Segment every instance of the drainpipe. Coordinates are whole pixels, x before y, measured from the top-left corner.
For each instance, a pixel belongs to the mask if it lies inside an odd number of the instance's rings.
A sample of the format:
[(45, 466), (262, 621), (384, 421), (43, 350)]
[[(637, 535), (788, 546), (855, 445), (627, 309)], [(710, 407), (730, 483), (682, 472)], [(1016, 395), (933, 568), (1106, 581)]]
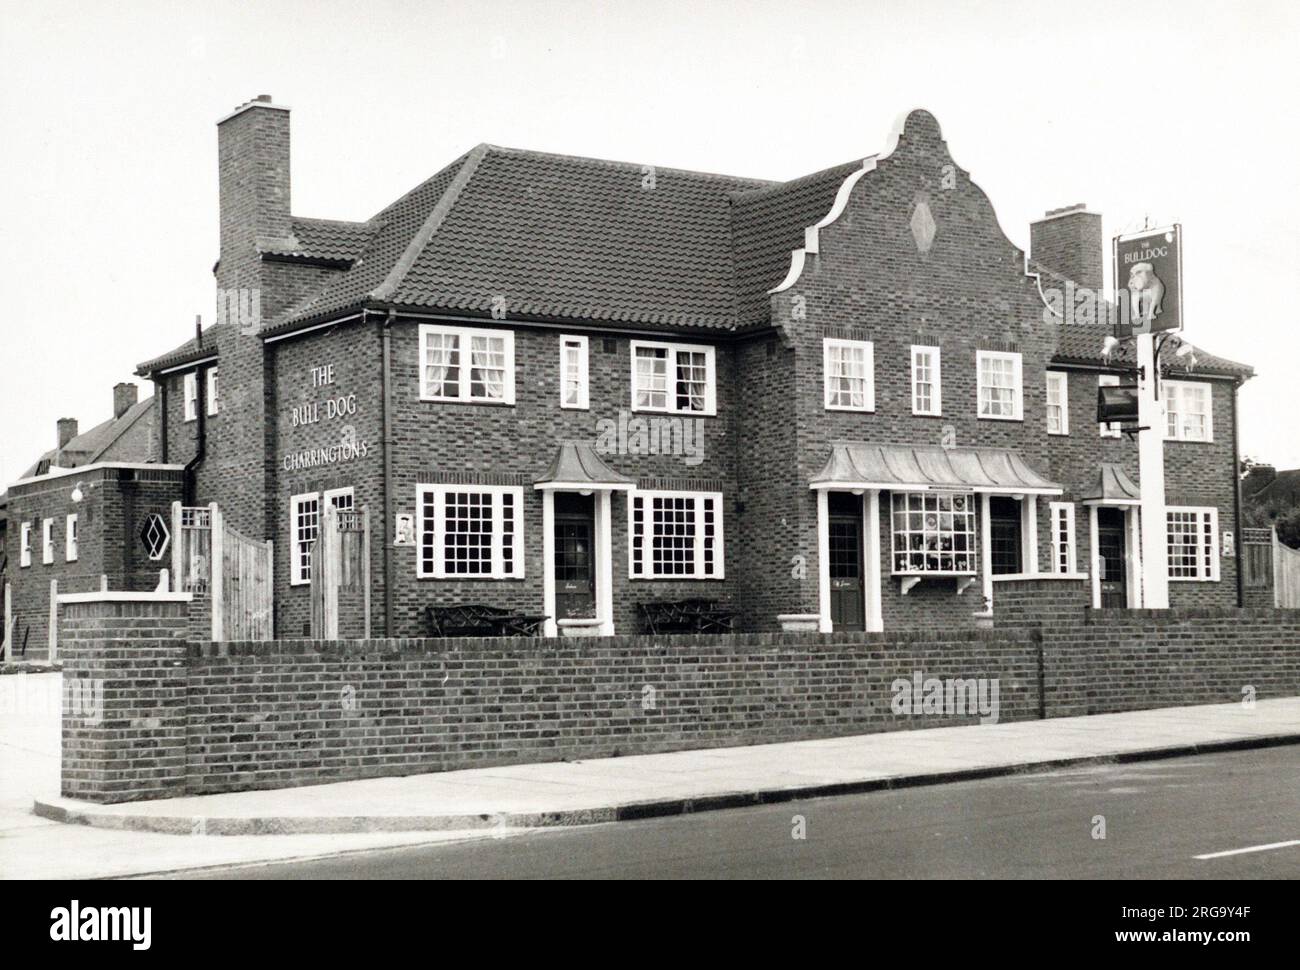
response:
[(1242, 489), (1239, 463), (1240, 459), (1238, 396), (1242, 381), (1234, 380), (1232, 391), (1233, 451), (1232, 465), (1234, 497), (1236, 570), (1237, 604), (1239, 608), (1245, 607), (1244, 580), (1244, 572), (1242, 566)]
[(167, 464), (169, 455), (167, 409), (168, 398), (165, 379), (154, 378), (156, 402), (155, 408), (158, 418), (160, 433), (160, 451), (159, 460), (161, 464)]
[(393, 436), (392, 402), (391, 341), (391, 327), (397, 314), (390, 308), (381, 328), (382, 352), (382, 384), (383, 406), (382, 410), (383, 468), (383, 509), (384, 519), (380, 531), (383, 549), (385, 637), (394, 637), (394, 564), (393, 533), (395, 519), (392, 500)]

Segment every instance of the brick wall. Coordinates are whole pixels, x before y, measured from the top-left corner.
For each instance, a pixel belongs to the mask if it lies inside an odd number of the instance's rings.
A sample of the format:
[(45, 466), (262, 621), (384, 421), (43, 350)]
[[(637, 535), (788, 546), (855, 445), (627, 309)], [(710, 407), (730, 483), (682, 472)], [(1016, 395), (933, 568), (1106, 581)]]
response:
[(186, 684), (185, 637), (188, 625), (186, 604), (180, 596), (123, 599), (119, 598), (64, 604), (60, 654), (63, 662), (62, 795), (101, 802), (113, 802), (178, 795), (185, 791)]

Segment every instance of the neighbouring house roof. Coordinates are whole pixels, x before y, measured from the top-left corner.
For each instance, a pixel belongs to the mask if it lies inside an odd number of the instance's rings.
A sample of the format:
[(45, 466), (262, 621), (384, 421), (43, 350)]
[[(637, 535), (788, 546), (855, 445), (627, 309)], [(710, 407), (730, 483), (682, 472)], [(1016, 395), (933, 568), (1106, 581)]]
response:
[(614, 489), (627, 490), (635, 487), (636, 480), (613, 470), (599, 457), (590, 442), (568, 440), (562, 441), (546, 472), (536, 480), (535, 487), (542, 489), (577, 489), (607, 490)]
[(1251, 504), (1262, 505), (1273, 503), (1284, 505), (1300, 505), (1300, 469), (1279, 471), (1269, 483), (1249, 496)]
[(94, 464), (106, 458), (111, 451), (113, 461), (146, 463), (152, 460), (152, 433), (141, 436), (137, 439), (128, 438), (126, 434), (140, 422), (152, 423), (154, 416), (154, 397), (139, 401), (118, 418), (111, 418), (78, 435), (62, 448), (47, 452), (20, 476), (19, 480), (32, 478), (58, 468), (73, 468)]
[(938, 445), (908, 445), (850, 442), (832, 442), (831, 453), (822, 469), (812, 478), (810, 485), (814, 490), (851, 488), (920, 490), (937, 489), (956, 489), (981, 492), (1060, 494), (1063, 488), (1034, 471), (1015, 450), (1001, 448), (944, 448)]
[(1097, 474), (1090, 486), (1081, 493), (1080, 501), (1086, 504), (1107, 505), (1131, 505), (1140, 502), (1140, 490), (1119, 464), (1103, 462), (1099, 464)]
[(200, 336), (195, 337), (166, 353), (138, 365), (136, 373), (142, 376), (147, 376), (158, 371), (180, 366), (219, 355), (232, 335), (234, 324), (222, 322), (210, 326), (202, 331)]

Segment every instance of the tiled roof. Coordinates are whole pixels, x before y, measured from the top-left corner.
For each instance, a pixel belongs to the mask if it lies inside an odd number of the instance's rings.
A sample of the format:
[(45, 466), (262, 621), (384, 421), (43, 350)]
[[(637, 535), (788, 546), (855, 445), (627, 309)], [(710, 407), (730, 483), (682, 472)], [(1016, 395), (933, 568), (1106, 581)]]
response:
[(1270, 482), (1249, 496), (1251, 502), (1258, 505), (1265, 505), (1275, 501), (1281, 504), (1291, 504), (1296, 503), (1300, 494), (1300, 469), (1279, 471)]
[(481, 145), (376, 217), (385, 224), (371, 239), (356, 267), (328, 284), (316, 297), (287, 314), (272, 330), (286, 329), (368, 302), (487, 315), (501, 297), (507, 315), (651, 325), (726, 328), (735, 326), (730, 194), (771, 184), (762, 181), (659, 168), (643, 166)]
[(218, 355), (232, 330), (233, 324), (224, 322), (215, 324), (203, 330), (201, 343), (198, 338), (192, 338), (167, 353), (138, 365), (135, 373), (142, 375)]
[[(119, 418), (111, 418), (78, 435), (62, 448), (48, 451), (32, 466), (21, 475), (20, 479), (30, 478), (42, 473), (42, 466), (50, 467), (71, 468), (95, 463), (139, 420), (152, 420), (154, 398), (150, 396), (136, 403)], [(128, 462), (148, 462), (151, 457), (147, 436), (134, 454), (127, 448), (123, 454), (115, 456), (114, 460)]]
[(258, 238), (258, 250), (261, 254), (350, 264), (357, 261), (372, 235), (380, 228), (374, 221), (362, 223), (293, 217), (291, 221), (291, 236), (282, 238)]
[(804, 245), (804, 230), (826, 216), (844, 179), (863, 164), (860, 159), (812, 175), (763, 188), (732, 194), (732, 224), (737, 316), (739, 325), (751, 325), (765, 320), (770, 306), (767, 292), (782, 281), (790, 266), (791, 252)]

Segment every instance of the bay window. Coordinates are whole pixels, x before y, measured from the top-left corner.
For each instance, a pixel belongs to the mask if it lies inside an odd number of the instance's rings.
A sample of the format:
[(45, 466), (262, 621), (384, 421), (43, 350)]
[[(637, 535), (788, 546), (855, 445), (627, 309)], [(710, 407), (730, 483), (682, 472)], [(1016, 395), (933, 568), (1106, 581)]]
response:
[(507, 330), (421, 325), (419, 342), (420, 362), (420, 396), (422, 400), (475, 403), (515, 404), (514, 353), (514, 332)]
[(974, 493), (920, 492), (892, 492), (892, 548), (891, 553), (892, 573), (908, 575), (968, 575), (977, 571), (977, 545)]
[(638, 490), (629, 497), (630, 564), (629, 573), (632, 578), (724, 578), (722, 502), (722, 493), (702, 493)]
[(516, 486), (449, 485), (419, 485), (416, 490), (418, 542), (417, 575), (422, 578), (524, 579), (523, 488)]
[(637, 341), (632, 341), (632, 405), (634, 410), (716, 415), (716, 385), (715, 354), (713, 346)]

